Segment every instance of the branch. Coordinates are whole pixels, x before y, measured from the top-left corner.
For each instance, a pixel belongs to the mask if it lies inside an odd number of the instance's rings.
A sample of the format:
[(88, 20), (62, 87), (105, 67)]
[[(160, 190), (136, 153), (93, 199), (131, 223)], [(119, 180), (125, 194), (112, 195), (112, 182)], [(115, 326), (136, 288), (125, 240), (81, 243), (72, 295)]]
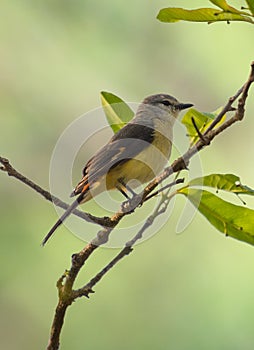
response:
[(143, 226), (133, 238), (125, 244), (125, 246), (101, 271), (94, 277), (83, 287), (77, 290), (73, 290), (73, 299), (75, 299), (84, 296), (89, 297), (89, 294), (94, 292), (92, 288), (101, 280), (106, 273), (110, 270), (121, 260), (128, 255), (133, 251), (133, 247), (136, 242), (143, 237), (144, 232), (152, 225), (154, 221), (158, 216), (163, 214), (166, 210), (170, 201), (174, 196), (177, 193), (175, 192), (170, 195), (171, 196), (165, 195), (163, 196), (158, 205), (154, 211), (146, 220)]
[[(10, 164), (9, 160), (5, 158), (0, 156), (0, 162), (3, 166), (0, 166), (0, 170), (4, 171), (9, 175), (19, 180), (34, 190), (41, 195), (47, 200), (54, 203), (55, 205), (64, 209), (68, 209), (69, 205), (60, 199), (38, 185), (23, 175), (19, 172)], [(79, 210), (75, 209), (73, 212), (73, 214), (89, 222), (98, 224), (102, 226), (110, 226), (112, 225), (108, 217), (102, 217), (104, 218), (97, 217)]]
[[(187, 169), (190, 160), (194, 155), (200, 151), (206, 146), (210, 145), (211, 142), (214, 138), (236, 122), (242, 120), (244, 116), (244, 108), (250, 86), (254, 81), (254, 60), (251, 64), (251, 71), (247, 81), (240, 90), (239, 89), (235, 95), (229, 98), (228, 102), (219, 114), (214, 121), (209, 127), (204, 134), (194, 146), (190, 147), (188, 151), (181, 157), (174, 161), (172, 165), (164, 169), (163, 173), (148, 184), (143, 193), (143, 198), (144, 198), (165, 179), (174, 173), (182, 170)], [(224, 114), (232, 110), (233, 109), (232, 105), (241, 94), (243, 94), (239, 100), (238, 107), (233, 117), (226, 121), (221, 126), (214, 130), (215, 127), (219, 122), (222, 118)]]
[[(148, 218), (140, 230), (131, 241), (127, 242), (125, 246), (115, 258), (110, 262), (93, 278), (83, 287), (77, 290), (73, 289), (73, 285), (80, 270), (91, 255), (99, 246), (107, 242), (112, 231), (123, 218), (126, 215), (131, 213), (147, 200), (153, 197), (151, 193), (162, 181), (174, 173), (186, 169), (191, 158), (198, 152), (209, 145), (214, 138), (236, 122), (242, 120), (245, 112), (245, 105), (249, 89), (254, 80), (254, 61), (251, 65), (251, 72), (248, 79), (241, 89), (239, 89), (235, 95), (230, 98), (221, 112), (203, 135), (199, 133), (199, 139), (197, 143), (189, 148), (185, 154), (176, 160), (168, 167), (162, 173), (146, 186), (142, 194), (136, 196), (124, 203), (121, 209), (110, 218), (98, 218), (75, 209), (74, 214), (81, 217), (87, 221), (96, 223), (104, 227), (97, 233), (97, 236), (80, 251), (72, 256), (71, 268), (63, 274), (57, 283), (59, 298), (58, 304), (56, 308), (47, 350), (55, 350), (59, 348), (59, 339), (66, 311), (69, 305), (77, 298), (83, 296), (87, 296), (94, 291), (91, 289), (96, 285), (107, 272), (125, 256), (131, 252), (136, 241), (141, 238), (146, 229), (153, 224), (155, 218), (166, 210), (167, 205), (174, 194), (162, 198), (160, 203), (153, 214)], [(3, 166), (0, 169), (24, 183), (39, 193), (46, 199), (67, 210), (68, 205), (28, 179), (12, 167), (7, 159), (0, 157), (0, 162)], [(223, 115), (227, 112), (235, 110), (234, 114), (231, 118), (216, 128)], [(232, 105), (237, 99), (239, 97), (237, 109), (234, 109)]]
[[(165, 179), (174, 173), (186, 169), (190, 160), (194, 155), (205, 147), (209, 145), (214, 138), (237, 121), (242, 120), (244, 115), (244, 106), (248, 95), (248, 91), (254, 80), (254, 61), (251, 65), (251, 73), (246, 83), (235, 95), (230, 98), (220, 114), (217, 117), (212, 128), (205, 133), (194, 146), (190, 147), (188, 151), (181, 157), (174, 161), (172, 165), (166, 168), (162, 174), (154, 179), (145, 189), (142, 195), (135, 199), (138, 205), (143, 203), (150, 193)], [(89, 294), (94, 292), (92, 288), (100, 281), (105, 274), (109, 271), (120, 261), (131, 252), (136, 241), (142, 237), (143, 233), (153, 222), (156, 216), (153, 213), (146, 221), (141, 229), (131, 241), (127, 242), (125, 246), (116, 256), (116, 257), (112, 260), (82, 288), (75, 290), (68, 294), (69, 298), (66, 302), (70, 304), (77, 298), (84, 296), (89, 297)], [(113, 228), (105, 228), (99, 232), (94, 242), (87, 245), (80, 253), (74, 254), (71, 267), (70, 272), (65, 275), (61, 282), (60, 290), (65, 291), (72, 287), (79, 271), (85, 262), (101, 242), (107, 242), (110, 234)], [(238, 107), (233, 117), (224, 123), (219, 128), (214, 129), (225, 113), (233, 110), (232, 104), (240, 96)], [(137, 206), (132, 206), (132, 199), (127, 202), (127, 207), (126, 212), (121, 210), (114, 215), (111, 219), (115, 227), (126, 214), (128, 214), (128, 209), (135, 210)], [(59, 298), (59, 302), (57, 307), (53, 324), (62, 324), (67, 307), (65, 303), (62, 308), (58, 313), (58, 308), (61, 307), (61, 303), (63, 299)], [(59, 348), (51, 346), (55, 341), (59, 346), (59, 340), (61, 328), (59, 327), (57, 332), (51, 332), (51, 338), (47, 350), (54, 350)], [(163, 209), (157, 213), (160, 214), (165, 211), (167, 206)], [(84, 256), (83, 251), (88, 249), (88, 253)], [(62, 282), (66, 278), (65, 284)]]

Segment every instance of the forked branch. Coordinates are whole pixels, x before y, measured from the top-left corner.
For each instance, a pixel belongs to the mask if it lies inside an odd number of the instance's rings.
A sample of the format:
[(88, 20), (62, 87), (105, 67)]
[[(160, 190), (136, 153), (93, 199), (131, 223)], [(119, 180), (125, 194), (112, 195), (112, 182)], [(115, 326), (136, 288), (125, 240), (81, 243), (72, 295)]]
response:
[[(124, 210), (121, 209), (110, 218), (98, 218), (86, 213), (76, 210), (72, 213), (88, 221), (99, 224), (102, 228), (94, 239), (83, 248), (80, 252), (73, 254), (70, 269), (63, 274), (57, 282), (57, 286), (59, 294), (59, 300), (56, 308), (47, 349), (50, 350), (55, 350), (59, 348), (59, 341), (66, 311), (68, 307), (76, 299), (83, 296), (87, 297), (93, 292), (93, 288), (111, 268), (132, 251), (133, 247), (137, 240), (141, 238), (146, 229), (153, 224), (154, 219), (165, 211), (170, 200), (174, 194), (163, 197), (154, 212), (145, 222), (143, 226), (131, 241), (127, 242), (124, 248), (97, 274), (86, 284), (82, 287), (75, 290), (73, 286), (79, 272), (86, 261), (99, 246), (107, 242), (112, 231), (124, 217), (132, 212), (147, 200), (153, 197), (152, 191), (164, 180), (174, 173), (186, 169), (192, 157), (198, 152), (209, 145), (214, 138), (236, 122), (244, 118), (246, 100), (248, 96), (248, 92), (251, 85), (254, 81), (254, 62), (252, 62), (250, 75), (246, 82), (228, 101), (220, 113), (206, 131), (203, 135), (198, 132), (199, 138), (196, 144), (190, 147), (184, 155), (176, 160), (168, 167), (145, 188), (142, 195), (136, 196), (125, 204)], [(1, 169), (36, 191), (46, 199), (58, 206), (67, 209), (68, 205), (30, 180), (13, 168), (7, 159), (0, 157)], [(218, 126), (224, 114), (229, 111), (233, 112), (233, 116)], [(233, 107), (233, 103), (238, 99), (238, 103), (237, 107)]]

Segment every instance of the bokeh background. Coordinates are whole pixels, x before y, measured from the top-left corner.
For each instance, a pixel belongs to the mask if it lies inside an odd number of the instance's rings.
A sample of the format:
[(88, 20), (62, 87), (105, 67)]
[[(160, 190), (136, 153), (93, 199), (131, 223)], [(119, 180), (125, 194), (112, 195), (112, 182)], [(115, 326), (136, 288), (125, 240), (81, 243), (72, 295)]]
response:
[[(0, 41), (1, 82), (0, 107), (1, 128), (0, 147), (1, 155), (9, 158), (14, 166), (43, 187), (48, 188), (50, 158), (58, 138), (66, 127), (78, 116), (100, 105), (99, 94), (101, 90), (111, 91), (126, 100), (137, 102), (152, 93), (169, 92), (184, 101), (192, 101), (200, 111), (212, 111), (222, 105), (244, 82), (249, 72), (249, 66), (254, 57), (254, 26), (247, 23), (194, 24), (190, 23), (162, 24), (155, 19), (159, 9), (168, 6), (210, 6), (208, 1), (136, 0), (123, 1), (65, 0), (11, 1), (1, 0)], [(176, 214), (157, 235), (140, 245), (105, 277), (89, 300), (78, 300), (68, 311), (61, 339), (61, 349), (169, 349), (179, 350), (200, 349), (254, 349), (254, 282), (253, 277), (254, 247), (223, 236), (198, 214), (183, 234), (175, 234)], [(70, 264), (70, 254), (81, 249), (85, 244), (63, 227), (43, 250), (40, 246), (42, 238), (57, 217), (54, 207), (21, 183), (0, 173), (0, 211), (1, 215), (0, 340), (2, 349), (45, 349), (57, 297), (55, 285), (58, 278)], [(254, 109), (252, 88), (248, 102), (245, 120), (218, 137), (201, 155), (204, 173), (220, 172), (240, 175), (243, 183), (253, 187), (253, 145)], [(116, 249), (101, 248), (87, 263), (77, 282), (77, 286), (81, 285), (117, 253)], [(175, 208), (180, 210), (185, 200), (179, 198)], [(245, 1), (230, 1), (238, 6)]]

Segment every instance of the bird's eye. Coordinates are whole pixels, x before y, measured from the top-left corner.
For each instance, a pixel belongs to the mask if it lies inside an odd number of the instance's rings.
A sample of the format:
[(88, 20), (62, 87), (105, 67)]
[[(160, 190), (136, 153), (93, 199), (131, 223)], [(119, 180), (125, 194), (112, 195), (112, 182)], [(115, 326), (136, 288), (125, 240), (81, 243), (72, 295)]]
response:
[(160, 102), (162, 103), (162, 104), (166, 106), (170, 106), (171, 104), (168, 100), (164, 100)]

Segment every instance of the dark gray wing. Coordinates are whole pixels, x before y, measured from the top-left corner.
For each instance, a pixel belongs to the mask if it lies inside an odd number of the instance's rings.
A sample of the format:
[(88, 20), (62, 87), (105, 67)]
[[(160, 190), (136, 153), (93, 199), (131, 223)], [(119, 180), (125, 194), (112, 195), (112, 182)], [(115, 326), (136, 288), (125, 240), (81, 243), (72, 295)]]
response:
[(108, 144), (107, 144), (96, 153), (88, 162), (86, 166), (83, 171), (84, 176), (88, 176), (89, 178), (88, 182), (91, 183), (97, 180), (101, 176), (106, 174), (111, 169), (115, 167), (121, 163), (123, 163), (134, 157), (147, 147), (147, 143), (152, 143), (154, 136), (154, 129), (146, 126), (132, 123), (134, 124), (128, 124), (112, 137)]

